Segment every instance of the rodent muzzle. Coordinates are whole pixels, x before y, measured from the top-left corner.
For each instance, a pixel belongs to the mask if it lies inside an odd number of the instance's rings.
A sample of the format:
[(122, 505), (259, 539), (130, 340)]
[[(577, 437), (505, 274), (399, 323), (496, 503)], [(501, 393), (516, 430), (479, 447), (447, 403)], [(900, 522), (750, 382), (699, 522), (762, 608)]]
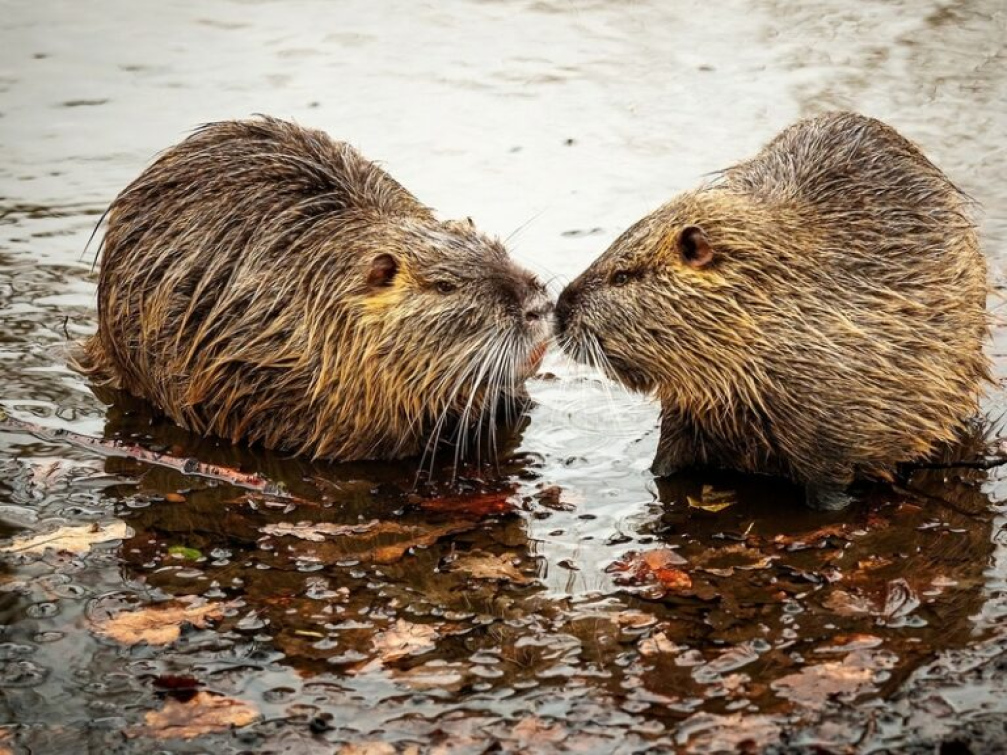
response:
[(574, 313), (579, 305), (581, 292), (579, 281), (575, 280), (566, 287), (561, 293), (557, 301), (555, 308), (555, 316), (556, 330), (558, 335), (562, 335), (567, 331)]

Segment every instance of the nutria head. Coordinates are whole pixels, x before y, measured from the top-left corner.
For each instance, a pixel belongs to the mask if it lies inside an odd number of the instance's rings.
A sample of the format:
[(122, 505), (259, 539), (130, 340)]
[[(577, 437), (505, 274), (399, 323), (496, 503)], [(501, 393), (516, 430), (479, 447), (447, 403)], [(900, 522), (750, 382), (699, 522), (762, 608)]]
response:
[(763, 221), (761, 213), (736, 197), (712, 191), (684, 194), (632, 226), (561, 293), (556, 310), (558, 341), (575, 359), (592, 363), (633, 390), (662, 395), (673, 393), (690, 402), (730, 394), (758, 357), (763, 335), (755, 326), (761, 292), (775, 285), (782, 291), (790, 286), (785, 220)]
[(88, 343), (80, 368), (152, 402), (177, 423), (191, 430), (337, 460), (396, 458), (418, 454), (456, 430), (463, 444), (471, 429), (492, 426), (501, 400), (508, 407), (521, 396), (522, 382), (537, 365), (551, 330), (551, 303), (536, 278), (510, 261), (502, 244), (478, 233), (470, 222), (441, 222), (394, 179), (347, 144), (332, 141), (325, 134), (271, 118), (210, 124), (166, 152), (113, 201), (102, 247), (98, 332)]
[(449, 423), (469, 428), (494, 424), (501, 400), (506, 412), (523, 396), (523, 382), (536, 370), (552, 330), (552, 304), (541, 281), (511, 260), (502, 244), (479, 233), (470, 222), (437, 223), (424, 219), (398, 218), (369, 227), (354, 243), (361, 248), (357, 270), (342, 302), (332, 302), (329, 317), (345, 320), (345, 332), (338, 337), (340, 357), (330, 379), (333, 391), (345, 394), (351, 383), (361, 381), (358, 407), (373, 402), (368, 411), (372, 417), (388, 415), (391, 426), (386, 434), (395, 439), (396, 455), (429, 437), (434, 443)]

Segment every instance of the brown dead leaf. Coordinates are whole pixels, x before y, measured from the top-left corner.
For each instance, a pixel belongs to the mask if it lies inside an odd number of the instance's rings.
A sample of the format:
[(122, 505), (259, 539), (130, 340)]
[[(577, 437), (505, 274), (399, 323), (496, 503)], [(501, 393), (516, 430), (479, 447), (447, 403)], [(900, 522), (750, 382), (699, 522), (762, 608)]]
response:
[(876, 607), (868, 598), (842, 590), (834, 590), (824, 602), (823, 606), (839, 615), (846, 616), (869, 614), (876, 611)]
[(501, 580), (521, 584), (525, 584), (535, 581), (520, 572), (513, 564), (513, 556), (509, 554), (496, 555), (479, 550), (476, 550), (460, 556), (448, 565), (448, 570), (465, 573), (476, 579)]
[(912, 588), (905, 579), (899, 578), (888, 583), (884, 605), (882, 609), (882, 615), (888, 620), (896, 620), (901, 619), (910, 614), (920, 605), (920, 601)]
[(22, 554), (35, 553), (40, 554), (50, 549), (80, 554), (88, 552), (94, 544), (116, 540), (122, 540), (132, 536), (132, 531), (123, 521), (118, 520), (102, 524), (66, 525), (51, 532), (15, 537), (7, 546), (0, 546), (0, 553), (13, 553)]
[(765, 715), (754, 715), (747, 713), (736, 713), (725, 715), (701, 712), (691, 715), (680, 725), (676, 742), (681, 746), (688, 745), (691, 752), (761, 752), (779, 741), (782, 733), (782, 727), (773, 717)]
[(428, 512), (440, 512), (470, 519), (482, 519), (490, 516), (510, 513), (516, 510), (515, 504), (510, 499), (515, 495), (514, 490), (507, 490), (470, 494), (445, 496), (423, 499), (418, 503), (419, 508)]
[(563, 724), (558, 722), (548, 726), (541, 718), (532, 715), (524, 718), (511, 730), (512, 737), (520, 743), (525, 751), (538, 748), (547, 743), (557, 743), (565, 739), (569, 732)]
[(733, 490), (717, 490), (709, 485), (703, 485), (701, 493), (701, 497), (697, 499), (687, 495), (687, 501), (690, 507), (713, 513), (719, 512), (737, 503), (737, 493)]
[[(388, 743), (376, 741), (369, 742), (353, 743), (342, 745), (337, 751), (338, 755), (397, 755), (397, 751), (395, 747)], [(404, 751), (403, 755), (407, 755)]]
[(13, 755), (13, 744), (14, 738), (13, 731), (9, 729), (3, 728), (0, 731), (0, 755)]
[(460, 663), (431, 662), (403, 671), (394, 672), (395, 679), (413, 689), (418, 691), (434, 689), (446, 692), (458, 692), (466, 682), (465, 667)]
[(178, 640), (183, 625), (190, 625), (201, 629), (206, 627), (210, 621), (221, 619), (229, 605), (224, 603), (186, 604), (173, 602), (165, 604), (156, 604), (133, 611), (126, 611), (96, 623), (94, 629), (95, 633), (126, 645), (134, 645), (144, 641), (150, 645), (165, 645)]
[(379, 661), (383, 663), (389, 663), (410, 656), (420, 655), (433, 649), (439, 636), (437, 630), (431, 625), (411, 623), (402, 619), (398, 619), (394, 626), (374, 636), (372, 640), (374, 650)]
[(837, 538), (850, 541), (851, 537), (847, 524), (829, 524), (811, 531), (793, 534), (794, 535), (779, 534), (773, 537), (773, 542), (780, 545), (786, 546), (790, 549), (794, 550), (813, 547), (819, 547), (823, 541), (829, 538)]
[(743, 543), (732, 543), (707, 549), (703, 552), (692, 557), (692, 563), (703, 570), (718, 576), (732, 576), (735, 570), (761, 570), (769, 567), (778, 556), (774, 555), (764, 555), (760, 550), (748, 546)]
[(674, 642), (663, 632), (658, 632), (651, 636), (640, 641), (638, 645), (639, 652), (646, 657), (662, 654), (675, 654), (680, 652), (683, 648)]
[(611, 616), (612, 620), (621, 628), (629, 630), (641, 630), (652, 626), (657, 623), (657, 618), (651, 614), (638, 610), (630, 609), (616, 613)]
[(857, 651), (849, 654), (841, 661), (830, 662), (806, 667), (799, 672), (782, 677), (770, 684), (778, 695), (807, 708), (820, 709), (831, 699), (836, 698), (847, 701), (874, 688), (874, 681), (878, 672), (886, 670), (894, 663), (890, 658), (867, 651)]
[(642, 552), (630, 551), (619, 560), (609, 565), (605, 571), (617, 573), (616, 581), (622, 584), (637, 585), (656, 582), (665, 589), (676, 592), (687, 590), (693, 585), (689, 574), (675, 567), (688, 562), (673, 550), (666, 548), (660, 548)]
[(259, 711), (248, 702), (206, 692), (201, 690), (184, 703), (170, 697), (160, 711), (150, 711), (145, 715), (144, 726), (126, 730), (127, 737), (153, 736), (159, 739), (189, 739), (251, 724), (259, 718)]
[(882, 638), (875, 635), (860, 633), (855, 633), (848, 635), (836, 635), (833, 639), (832, 644), (816, 648), (814, 652), (822, 654), (833, 653), (847, 653), (854, 650), (860, 650), (873, 648), (883, 644)]
[(328, 537), (335, 537), (360, 534), (373, 530), (381, 524), (378, 519), (365, 523), (349, 525), (341, 525), (325, 522), (302, 522), (295, 524), (284, 522), (264, 526), (261, 531), (266, 534), (276, 536), (290, 536), (314, 542), (322, 542)]
[(431, 546), (444, 537), (469, 530), (478, 525), (472, 521), (464, 520), (437, 526), (429, 524), (407, 524), (394, 521), (374, 521), (359, 525), (350, 525), (347, 530), (338, 525), (328, 529), (330, 535), (339, 526), (339, 538), (317, 537), (322, 531), (314, 525), (299, 530), (294, 527), (275, 530), (269, 534), (294, 535), (305, 542), (293, 546), (299, 553), (324, 563), (331, 563), (347, 559), (354, 559), (365, 563), (388, 564), (399, 562), (411, 549)]

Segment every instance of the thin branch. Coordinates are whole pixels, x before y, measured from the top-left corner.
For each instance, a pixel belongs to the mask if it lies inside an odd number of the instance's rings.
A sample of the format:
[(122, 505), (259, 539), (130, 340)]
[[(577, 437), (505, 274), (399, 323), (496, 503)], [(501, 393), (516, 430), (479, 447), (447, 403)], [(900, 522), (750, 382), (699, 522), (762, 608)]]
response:
[(27, 434), (47, 442), (60, 442), (90, 451), (104, 457), (128, 458), (141, 462), (176, 470), (182, 474), (210, 479), (278, 498), (289, 499), (294, 498), (282, 486), (257, 473), (246, 473), (236, 469), (202, 462), (192, 457), (184, 458), (156, 452), (117, 440), (105, 440), (63, 429), (48, 428), (12, 417), (0, 406), (0, 430)]

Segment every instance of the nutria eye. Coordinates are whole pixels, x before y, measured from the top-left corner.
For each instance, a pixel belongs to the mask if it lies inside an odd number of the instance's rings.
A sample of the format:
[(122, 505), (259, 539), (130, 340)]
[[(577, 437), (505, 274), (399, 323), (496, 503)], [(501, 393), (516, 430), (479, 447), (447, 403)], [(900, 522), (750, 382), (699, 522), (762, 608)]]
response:
[(450, 293), (456, 290), (457, 288), (456, 284), (448, 281), (439, 281), (434, 285), (439, 293), (446, 294)]
[(611, 284), (614, 286), (625, 286), (630, 280), (631, 276), (629, 272), (625, 271), (616, 271), (611, 278)]

